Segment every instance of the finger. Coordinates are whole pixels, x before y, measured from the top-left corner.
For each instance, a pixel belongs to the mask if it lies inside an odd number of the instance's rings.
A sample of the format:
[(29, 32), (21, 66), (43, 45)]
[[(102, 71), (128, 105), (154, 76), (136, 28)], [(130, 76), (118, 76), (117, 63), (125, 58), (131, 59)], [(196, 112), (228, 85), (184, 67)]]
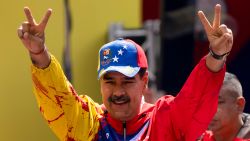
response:
[(23, 22), (22, 25), (22, 31), (25, 32), (29, 32), (30, 30), (30, 23), (28, 22)]
[(43, 18), (39, 25), (40, 25), (43, 30), (44, 30), (52, 13), (52, 9), (48, 9)]
[(231, 34), (227, 33), (224, 34), (225, 38), (227, 38), (228, 45), (232, 47), (233, 43), (233, 36)]
[(228, 33), (228, 29), (226, 25), (222, 24), (224, 25), (220, 25), (219, 28), (219, 30), (222, 34), (227, 33)]
[(220, 26), (221, 14), (221, 5), (220, 4), (216, 4), (215, 9), (215, 14), (213, 22), (213, 27), (216, 28)]
[(23, 33), (23, 39), (26, 41), (31, 41), (36, 42), (40, 41), (40, 38), (37, 37), (27, 32)]
[(23, 38), (23, 33), (21, 25), (17, 30), (18, 37), (21, 39)]
[(221, 31), (221, 34), (227, 33), (231, 35), (232, 35), (232, 30), (228, 28), (227, 27), (227, 26), (223, 24), (219, 26), (219, 30)]
[(225, 46), (230, 42), (231, 42), (232, 37), (231, 36), (230, 34), (226, 33), (224, 34), (219, 38), (218, 39), (216, 42), (216, 44), (221, 46)]
[(27, 19), (28, 21), (31, 25), (35, 25), (36, 24), (34, 19), (29, 8), (28, 7), (24, 7), (24, 11)]
[(24, 32), (23, 34), (23, 38), (26, 40), (29, 39), (30, 34), (28, 32)]
[(212, 32), (212, 27), (210, 23), (202, 11), (198, 11), (198, 15), (201, 22), (204, 28), (206, 33), (207, 33), (207, 35)]

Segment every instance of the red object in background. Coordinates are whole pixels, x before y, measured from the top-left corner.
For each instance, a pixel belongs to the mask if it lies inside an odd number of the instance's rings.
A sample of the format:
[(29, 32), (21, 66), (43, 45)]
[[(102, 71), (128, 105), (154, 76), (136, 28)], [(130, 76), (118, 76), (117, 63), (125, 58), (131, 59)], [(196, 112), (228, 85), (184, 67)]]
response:
[(239, 1), (233, 0), (226, 0), (228, 14), (231, 15), (236, 22), (237, 26), (237, 32), (233, 34), (236, 34), (234, 38), (234, 43), (232, 52), (230, 54), (229, 61), (233, 60), (239, 52), (241, 48), (241, 47), (245, 46), (246, 42), (249, 41), (250, 37), (250, 29), (249, 27), (250, 23), (249, 12), (246, 11), (249, 11), (250, 1), (248, 0), (243, 0)]
[(150, 19), (160, 19), (160, 0), (143, 0), (142, 3), (142, 22), (143, 22)]

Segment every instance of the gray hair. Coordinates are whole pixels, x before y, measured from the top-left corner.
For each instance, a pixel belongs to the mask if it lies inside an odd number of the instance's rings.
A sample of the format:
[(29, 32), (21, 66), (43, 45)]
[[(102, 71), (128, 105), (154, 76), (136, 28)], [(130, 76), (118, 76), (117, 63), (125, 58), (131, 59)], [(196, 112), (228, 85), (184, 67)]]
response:
[(228, 91), (229, 90), (233, 95), (231, 96), (238, 97), (242, 97), (243, 95), (242, 85), (241, 84), (239, 80), (236, 75), (232, 73), (226, 72), (223, 83), (222, 87), (226, 87)]

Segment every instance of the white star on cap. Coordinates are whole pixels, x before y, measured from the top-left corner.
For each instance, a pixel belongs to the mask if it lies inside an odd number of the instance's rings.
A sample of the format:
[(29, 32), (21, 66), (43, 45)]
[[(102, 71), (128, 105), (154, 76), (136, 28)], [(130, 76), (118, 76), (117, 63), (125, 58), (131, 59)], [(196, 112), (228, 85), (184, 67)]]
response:
[(118, 59), (120, 59), (115, 56), (113, 59), (112, 57), (113, 61), (114, 62), (118, 62)]
[(127, 50), (127, 46), (125, 45), (122, 47)]
[(118, 55), (123, 55), (123, 51), (121, 49), (119, 50), (118, 51)]

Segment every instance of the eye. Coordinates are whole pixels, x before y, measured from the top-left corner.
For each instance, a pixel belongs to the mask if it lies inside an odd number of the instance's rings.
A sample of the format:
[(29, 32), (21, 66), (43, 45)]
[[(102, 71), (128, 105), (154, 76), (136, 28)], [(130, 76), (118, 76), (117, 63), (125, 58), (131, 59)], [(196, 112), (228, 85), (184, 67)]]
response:
[(113, 81), (107, 80), (109, 81), (105, 81), (106, 84), (114, 84), (114, 81)]
[(224, 100), (220, 100), (219, 99), (218, 104), (222, 104), (226, 102)]
[(129, 81), (124, 81), (123, 84), (125, 87), (131, 87), (136, 83), (134, 81), (128, 80)]

